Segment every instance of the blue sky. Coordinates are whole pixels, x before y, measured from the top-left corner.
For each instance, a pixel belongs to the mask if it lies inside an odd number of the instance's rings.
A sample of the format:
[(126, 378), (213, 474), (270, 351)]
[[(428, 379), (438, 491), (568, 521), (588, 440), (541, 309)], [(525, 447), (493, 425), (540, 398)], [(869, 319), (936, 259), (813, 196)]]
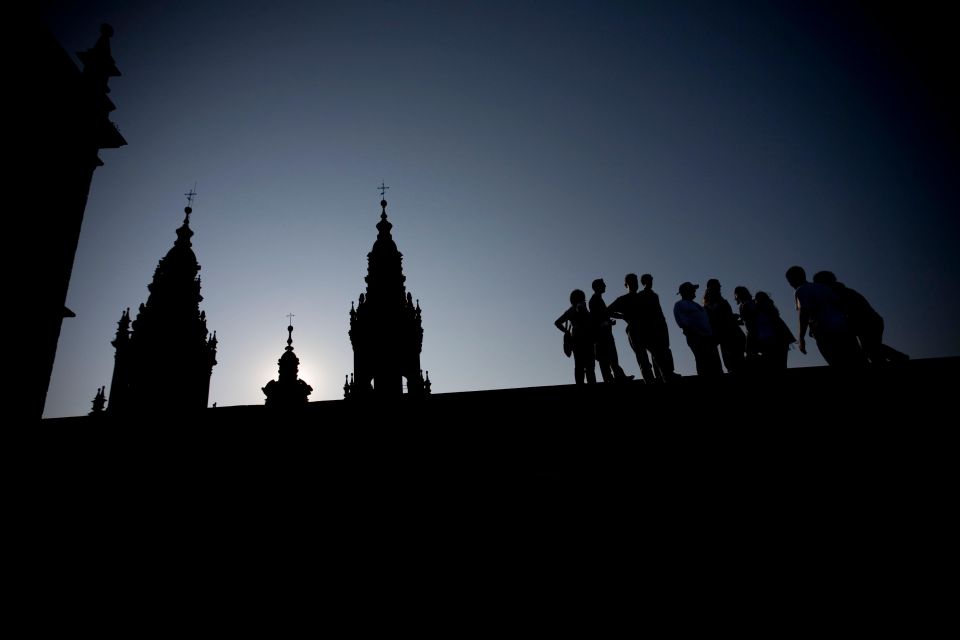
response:
[[(669, 321), (678, 372), (694, 374), (693, 358), (671, 316), (679, 282), (719, 278), (729, 300), (736, 285), (769, 292), (791, 326), (797, 324), (785, 268), (829, 269), (867, 296), (886, 320), (885, 342), (916, 357), (960, 354), (956, 298), (946, 294), (958, 278), (957, 131), (935, 47), (923, 44), (923, 19), (896, 21), (828, 3), (587, 2), (43, 2), (45, 22), (69, 52), (88, 49), (95, 42), (101, 21), (114, 25), (113, 54), (123, 75), (111, 82), (115, 121), (130, 145), (100, 153), (105, 165), (95, 172), (67, 302), (78, 316), (65, 321), (44, 416), (86, 414), (98, 386), (111, 382), (114, 331), (122, 310), (144, 302), (156, 263), (173, 243), (189, 187), (199, 183), (192, 221), (209, 326), (221, 341), (209, 398), (220, 405), (259, 404), (285, 344), (286, 313), (294, 312), (294, 345), (315, 400), (338, 398), (353, 361), (347, 330), (350, 304), (361, 292), (379, 213), (377, 186), (385, 179), (394, 238), (403, 254), (408, 289), (421, 303), (425, 336), (421, 361), (439, 392), (570, 383), (574, 375), (552, 322), (567, 308), (569, 291), (604, 277), (608, 303), (623, 291), (623, 274), (651, 272)], [(615, 329), (621, 361), (629, 373), (640, 373), (619, 323)], [(814, 349), (806, 356), (790, 351), (790, 367), (823, 364)]]

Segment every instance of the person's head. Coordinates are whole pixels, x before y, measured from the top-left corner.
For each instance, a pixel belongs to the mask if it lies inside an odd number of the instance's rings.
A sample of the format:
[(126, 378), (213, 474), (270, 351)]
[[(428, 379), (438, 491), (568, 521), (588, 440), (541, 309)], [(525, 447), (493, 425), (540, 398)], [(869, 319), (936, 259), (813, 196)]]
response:
[(712, 278), (707, 281), (706, 288), (707, 291), (720, 291), (721, 287), (719, 280), (715, 278)]
[(751, 295), (749, 291), (746, 287), (742, 286), (737, 286), (734, 290), (735, 301), (739, 304), (750, 301), (751, 299)]
[(684, 282), (679, 286), (678, 293), (683, 300), (691, 300), (696, 296), (696, 291), (699, 286), (698, 284), (693, 284), (688, 281)]
[(803, 268), (795, 265), (788, 269), (785, 275), (788, 282), (793, 288), (797, 288), (806, 283), (806, 275)]
[(760, 306), (764, 306), (773, 305), (772, 300), (766, 292), (762, 291), (758, 291), (755, 296), (756, 303)]
[(579, 289), (574, 289), (570, 295), (570, 304), (576, 306), (577, 304), (581, 304), (585, 303), (586, 299), (585, 293)]
[(640, 277), (640, 281), (644, 288), (651, 288), (653, 280), (652, 275), (647, 272)]
[(637, 291), (639, 287), (637, 275), (633, 273), (630, 273), (625, 276), (625, 285), (629, 291), (633, 292)]
[(601, 294), (605, 292), (606, 288), (604, 280), (599, 278), (592, 281), (592, 288), (595, 293)]
[(813, 277), (812, 281), (816, 283), (828, 285), (832, 285), (837, 283), (837, 279), (835, 275), (830, 271), (818, 271)]

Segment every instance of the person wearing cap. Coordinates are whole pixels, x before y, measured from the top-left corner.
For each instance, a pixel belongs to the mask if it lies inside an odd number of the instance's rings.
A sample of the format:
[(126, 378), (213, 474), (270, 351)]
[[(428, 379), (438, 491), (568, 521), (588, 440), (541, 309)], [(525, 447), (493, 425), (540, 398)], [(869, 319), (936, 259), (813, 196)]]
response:
[(702, 377), (712, 377), (721, 376), (723, 372), (715, 338), (706, 311), (694, 300), (698, 286), (687, 281), (679, 285), (678, 294), (682, 298), (674, 305), (674, 314), (676, 322), (683, 332), (695, 358), (697, 374)]

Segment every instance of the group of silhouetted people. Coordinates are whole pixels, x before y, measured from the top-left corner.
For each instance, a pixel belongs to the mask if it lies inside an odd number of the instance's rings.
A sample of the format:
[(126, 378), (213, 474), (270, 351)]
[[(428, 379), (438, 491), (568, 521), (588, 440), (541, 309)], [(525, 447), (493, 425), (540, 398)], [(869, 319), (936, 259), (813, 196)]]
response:
[[(561, 331), (572, 333), (574, 346), (575, 376), (576, 383), (596, 382), (594, 361), (599, 362), (602, 379), (606, 382), (632, 380), (633, 376), (626, 375), (619, 364), (612, 328), (617, 318), (624, 320), (629, 343), (634, 351), (645, 382), (668, 381), (676, 377), (667, 327), (658, 296), (652, 289), (652, 275), (644, 274), (638, 282), (637, 274), (626, 274), (625, 285), (628, 291), (607, 306), (602, 297), (607, 287), (602, 279), (594, 280), (592, 286), (594, 293), (587, 308), (585, 293), (577, 288), (570, 295), (571, 307), (554, 322)], [(644, 288), (639, 290), (640, 281)]]
[[(809, 333), (826, 361), (833, 366), (849, 366), (867, 362), (880, 363), (907, 360), (908, 356), (882, 343), (883, 319), (862, 295), (839, 282), (831, 271), (821, 271), (808, 283), (803, 268), (794, 266), (786, 272), (788, 283), (796, 289), (795, 302), (799, 315), (799, 338), (795, 337), (780, 315), (769, 294), (759, 290), (754, 297), (744, 285), (734, 289), (737, 314), (723, 296), (718, 279), (708, 279), (701, 304), (695, 301), (698, 285), (685, 281), (678, 288), (679, 301), (674, 305), (674, 317), (694, 355), (698, 377), (721, 376), (724, 368), (732, 374), (764, 374), (781, 372), (787, 368), (787, 356), (791, 344), (798, 343), (801, 353), (806, 353), (805, 337)], [(602, 279), (593, 280), (593, 293), (588, 305), (584, 291), (576, 288), (570, 295), (570, 307), (555, 322), (555, 326), (566, 333), (565, 339), (572, 340), (576, 384), (596, 383), (595, 362), (599, 364), (604, 383), (631, 380), (619, 364), (612, 328), (618, 318), (625, 321), (628, 340), (635, 353), (645, 383), (666, 382), (676, 378), (666, 322), (658, 296), (652, 289), (653, 277), (648, 273), (638, 278), (632, 273), (625, 276), (626, 293), (607, 306), (603, 299), (607, 287)]]

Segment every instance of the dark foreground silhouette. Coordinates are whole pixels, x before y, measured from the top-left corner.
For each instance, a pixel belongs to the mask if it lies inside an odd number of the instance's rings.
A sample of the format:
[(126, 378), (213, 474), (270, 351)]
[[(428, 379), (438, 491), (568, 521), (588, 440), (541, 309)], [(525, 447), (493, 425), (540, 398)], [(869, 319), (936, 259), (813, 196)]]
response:
[[(853, 378), (834, 368), (793, 369), (750, 390), (732, 375), (705, 382), (686, 376), (674, 384), (644, 385), (637, 382), (443, 394), (378, 403), (312, 402), (297, 416), (258, 405), (204, 410), (193, 420), (156, 424), (149, 415), (117, 421), (82, 418), (42, 421), (43, 444), (18, 454), (27, 471), (12, 497), (27, 496), (18, 525), (42, 550), (31, 566), (86, 576), (118, 566), (157, 576), (169, 568), (200, 566), (232, 577), (257, 575), (259, 565), (322, 566), (326, 576), (344, 561), (353, 575), (368, 557), (397, 559), (411, 549), (418, 567), (473, 565), (537, 574), (539, 580), (564, 584), (585, 566), (644, 574), (669, 587), (707, 573), (727, 587), (732, 576), (745, 577), (762, 593), (775, 586), (774, 606), (808, 608), (811, 584), (847, 611), (860, 605), (891, 610), (881, 618), (887, 628), (913, 595), (933, 590), (927, 573), (946, 559), (954, 546), (952, 432), (940, 418), (950, 402), (939, 388), (960, 376), (960, 357), (872, 368)], [(697, 406), (727, 408), (730, 420), (704, 419)], [(830, 412), (804, 410), (813, 398)], [(338, 554), (316, 548), (318, 536)], [(912, 630), (923, 619), (904, 613)]]
[(16, 236), (30, 239), (30, 266), (20, 279), (25, 291), (15, 299), (34, 316), (28, 350), (13, 357), (15, 361), (26, 363), (26, 413), (37, 418), (42, 415), (63, 319), (76, 317), (65, 305), (88, 194), (95, 169), (103, 164), (99, 156), (99, 150), (118, 148), (128, 144), (109, 117), (116, 107), (109, 97), (109, 80), (121, 75), (111, 54), (110, 40), (114, 30), (108, 25), (102, 25), (99, 37), (91, 48), (77, 53), (82, 68), (77, 67), (70, 56), (31, 12), (23, 21), (15, 8), (11, 22), (17, 29), (17, 67), (26, 83), (14, 82), (9, 90), (23, 91), (25, 99), (11, 120), (19, 131), (29, 132), (29, 144), (21, 145), (11, 181), (26, 198), (16, 218), (24, 227)]

